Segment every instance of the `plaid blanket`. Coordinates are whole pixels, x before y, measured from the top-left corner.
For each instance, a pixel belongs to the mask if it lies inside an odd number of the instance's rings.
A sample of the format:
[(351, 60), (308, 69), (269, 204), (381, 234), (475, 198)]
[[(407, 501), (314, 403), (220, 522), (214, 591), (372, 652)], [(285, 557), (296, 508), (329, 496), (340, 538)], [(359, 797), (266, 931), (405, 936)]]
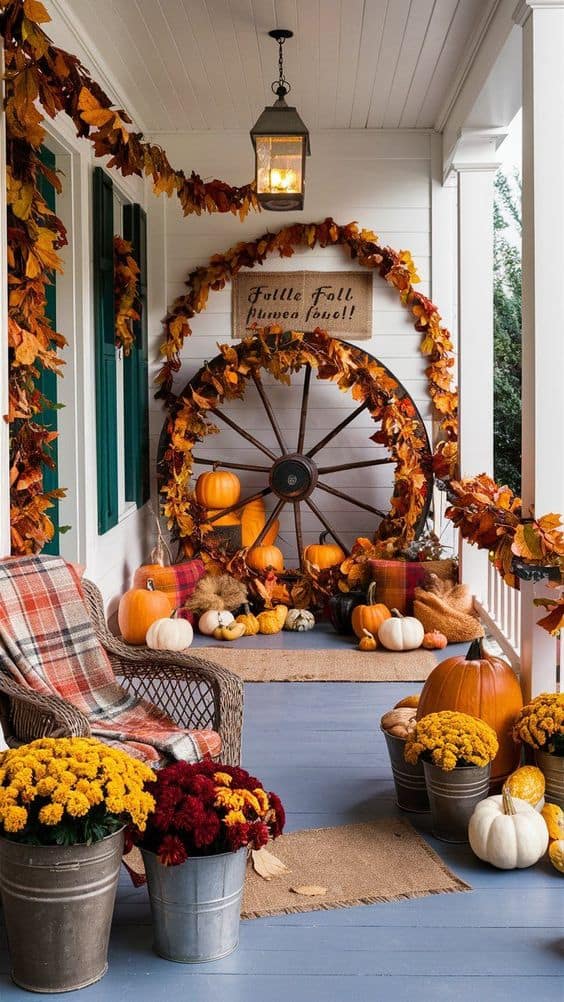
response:
[(57, 694), (87, 715), (93, 735), (110, 744), (119, 744), (131, 754), (157, 765), (169, 758), (194, 762), (209, 755), (216, 757), (221, 749), (220, 736), (212, 731), (181, 730), (166, 714), (149, 702), (125, 690), (115, 680), (110, 660), (95, 633), (84, 602), (79, 577), (75, 568), (58, 556), (10, 558), (0, 562), (0, 669), (20, 685), (46, 695)]

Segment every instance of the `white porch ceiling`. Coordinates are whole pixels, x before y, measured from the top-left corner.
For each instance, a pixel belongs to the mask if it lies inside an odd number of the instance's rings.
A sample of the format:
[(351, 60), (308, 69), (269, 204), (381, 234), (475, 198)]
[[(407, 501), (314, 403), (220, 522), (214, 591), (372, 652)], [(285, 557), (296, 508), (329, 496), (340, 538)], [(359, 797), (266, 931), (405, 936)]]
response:
[(292, 97), (309, 129), (441, 127), (441, 118), (471, 62), (476, 41), (496, 4), (495, 0), (95, 0), (52, 0), (53, 7), (63, 14), (67, 25), (92, 55), (92, 72), (99, 68), (123, 103), (134, 113), (138, 126), (149, 132), (250, 128), (265, 104), (273, 103), (270, 84), (277, 74), (277, 46), (266, 34), (272, 27), (289, 27), (296, 35), (285, 45), (285, 72), (292, 85)]

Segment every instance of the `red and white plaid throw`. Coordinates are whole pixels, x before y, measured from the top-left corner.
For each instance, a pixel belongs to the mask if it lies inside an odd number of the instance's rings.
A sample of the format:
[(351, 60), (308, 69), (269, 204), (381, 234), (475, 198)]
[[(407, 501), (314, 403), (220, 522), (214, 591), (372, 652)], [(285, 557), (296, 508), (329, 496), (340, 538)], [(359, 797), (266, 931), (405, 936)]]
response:
[(216, 732), (208, 730), (182, 730), (166, 714), (149, 702), (125, 690), (115, 680), (110, 660), (95, 633), (84, 602), (79, 577), (74, 567), (58, 556), (42, 556), (10, 558), (0, 562), (0, 669), (20, 685), (46, 695), (55, 694), (70, 702), (88, 717), (93, 735), (110, 744), (119, 743), (131, 754), (158, 765), (165, 758), (196, 762), (209, 755), (217, 757), (221, 749), (221, 739)]

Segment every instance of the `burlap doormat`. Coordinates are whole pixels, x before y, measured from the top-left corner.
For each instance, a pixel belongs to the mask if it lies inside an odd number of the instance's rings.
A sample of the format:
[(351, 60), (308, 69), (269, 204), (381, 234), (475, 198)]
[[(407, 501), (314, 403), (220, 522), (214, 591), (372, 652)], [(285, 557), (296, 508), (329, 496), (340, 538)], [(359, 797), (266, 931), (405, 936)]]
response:
[[(257, 875), (249, 865), (245, 888), (242, 918), (253, 918), (316, 910), (324, 910), (470, 890), (470, 886), (454, 875), (438, 856), (404, 819), (385, 819), (375, 822), (301, 831), (282, 836), (268, 847), (290, 870), (268, 881)], [(309, 897), (295, 892), (291, 889), (313, 886), (327, 889), (323, 896)]]
[(191, 652), (228, 668), (247, 682), (306, 682), (313, 681), (336, 682), (399, 682), (424, 681), (438, 662), (433, 652), (421, 650), (397, 653), (385, 651), (365, 652), (354, 650), (277, 650), (236, 648), (225, 643), (218, 646), (207, 646), (203, 648), (191, 648)]

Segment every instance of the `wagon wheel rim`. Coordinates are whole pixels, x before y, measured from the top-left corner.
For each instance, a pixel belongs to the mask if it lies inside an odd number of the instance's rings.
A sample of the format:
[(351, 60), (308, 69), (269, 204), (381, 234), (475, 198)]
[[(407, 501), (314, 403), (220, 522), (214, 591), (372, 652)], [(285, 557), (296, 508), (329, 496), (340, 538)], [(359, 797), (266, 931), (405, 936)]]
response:
[[(326, 533), (331, 536), (348, 556), (351, 550), (310, 495), (317, 489), (383, 519), (387, 517), (386, 511), (361, 501), (321, 479), (334, 473), (393, 464), (394, 460), (391, 456), (331, 465), (319, 465), (315, 457), (369, 406), (367, 401), (360, 404), (312, 446), (305, 448), (312, 372), (315, 368), (307, 362), (295, 366), (294, 372), (305, 369), (297, 439), (294, 450), (282, 431), (257, 369), (253, 369), (248, 378), (255, 386), (277, 444), (278, 454), (230, 418), (220, 406), (210, 407), (210, 413), (252, 445), (259, 455), (260, 462), (248, 463), (214, 460), (193, 455), (192, 460), (195, 465), (246, 472), (259, 472), (268, 477), (268, 485), (249, 494), (231, 506), (222, 509), (215, 515), (205, 519), (209, 525), (230, 513), (240, 511), (250, 502), (273, 495), (276, 501), (252, 547), (259, 546), (280, 513), (289, 505), (293, 508), (297, 553), (300, 570), (304, 570), (304, 551), (301, 506), (305, 505), (314, 514)], [(395, 374), (379, 359), (358, 346), (339, 339), (339, 343), (377, 365), (396, 385), (396, 396), (410, 400), (424, 446), (424, 451), (431, 457), (431, 447), (425, 423), (413, 399)], [(416, 539), (427, 521), (432, 500), (434, 481), (430, 466), (425, 472), (425, 498), (413, 531)], [(196, 372), (179, 395), (179, 399), (202, 385), (202, 374), (224, 362), (223, 355), (219, 355)], [(161, 463), (168, 442), (167, 423), (165, 423), (159, 443), (158, 456)], [(276, 335), (269, 335), (264, 339), (269, 346), (276, 345)], [(307, 340), (308, 331), (302, 335)]]

